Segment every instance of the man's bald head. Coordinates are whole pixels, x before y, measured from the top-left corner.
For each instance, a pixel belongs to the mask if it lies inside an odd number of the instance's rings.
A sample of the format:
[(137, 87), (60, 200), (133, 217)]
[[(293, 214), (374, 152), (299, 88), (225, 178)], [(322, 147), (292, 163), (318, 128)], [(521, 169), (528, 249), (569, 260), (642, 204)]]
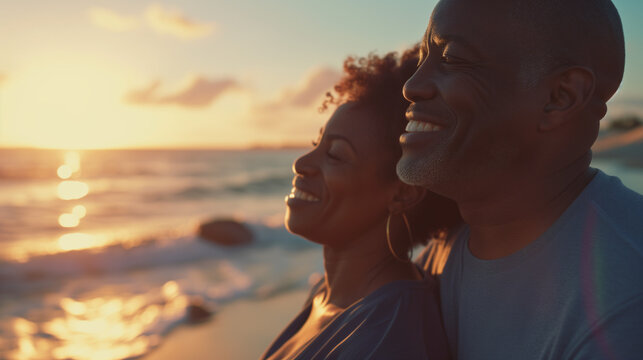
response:
[(569, 168), (570, 164), (589, 166), (591, 147), (598, 133), (600, 120), (607, 112), (606, 102), (616, 91), (622, 79), (624, 67), (624, 42), (619, 15), (610, 0), (440, 0), (433, 12), (422, 45), (423, 58), (416, 72), (405, 84), (404, 95), (411, 103), (407, 115), (412, 121), (433, 123), (442, 130), (418, 134), (413, 131), (401, 138), (403, 153), (397, 167), (400, 178), (407, 183), (421, 185), (445, 196), (464, 201), (479, 201), (501, 195), (509, 185), (519, 188), (521, 184), (530, 184), (535, 179)]
[(511, 7), (510, 12), (516, 34), (524, 35), (523, 41), (524, 67), (521, 74), (526, 82), (531, 83), (559, 66), (572, 65), (584, 66), (592, 70), (596, 78), (595, 89), (595, 96), (605, 102), (616, 92), (623, 76), (625, 57), (625, 50), (622, 26), (619, 15), (611, 0), (501, 0)]

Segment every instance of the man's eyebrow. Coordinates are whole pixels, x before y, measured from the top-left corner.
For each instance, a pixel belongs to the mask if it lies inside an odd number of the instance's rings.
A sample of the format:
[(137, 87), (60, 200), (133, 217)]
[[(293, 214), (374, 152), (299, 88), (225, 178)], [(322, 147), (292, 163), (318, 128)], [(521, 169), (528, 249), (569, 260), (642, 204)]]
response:
[(429, 41), (430, 33), (428, 28), (427, 28), (420, 43), (419, 54), (418, 62), (417, 66), (419, 67), (423, 62), (428, 54), (429, 45)]
[(426, 41), (424, 39), (420, 44), (418, 58), (418, 62), (417, 66), (419, 67), (424, 61), (427, 55), (428, 55), (428, 51), (429, 47)]
[(330, 141), (337, 140), (341, 140), (346, 142), (355, 154), (358, 154), (357, 150), (355, 148), (351, 142), (345, 137), (341, 135), (335, 134), (325, 134), (324, 137), (325, 137)]
[(430, 38), (430, 42), (438, 46), (443, 46), (449, 43), (456, 43), (467, 48), (468, 49), (478, 55), (480, 55), (476, 47), (469, 41), (463, 37), (458, 35), (440, 35), (433, 33)]

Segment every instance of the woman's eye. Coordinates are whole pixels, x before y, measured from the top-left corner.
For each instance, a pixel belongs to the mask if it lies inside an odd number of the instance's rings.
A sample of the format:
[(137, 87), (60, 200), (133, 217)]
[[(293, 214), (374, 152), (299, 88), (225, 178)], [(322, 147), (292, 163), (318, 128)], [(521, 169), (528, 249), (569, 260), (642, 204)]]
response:
[(312, 140), (311, 143), (313, 147), (316, 147), (319, 143), (318, 141), (314, 140)]
[(329, 145), (326, 151), (326, 155), (330, 161), (337, 162), (350, 162), (352, 158), (352, 152), (350, 146), (346, 141), (340, 140), (333, 140)]

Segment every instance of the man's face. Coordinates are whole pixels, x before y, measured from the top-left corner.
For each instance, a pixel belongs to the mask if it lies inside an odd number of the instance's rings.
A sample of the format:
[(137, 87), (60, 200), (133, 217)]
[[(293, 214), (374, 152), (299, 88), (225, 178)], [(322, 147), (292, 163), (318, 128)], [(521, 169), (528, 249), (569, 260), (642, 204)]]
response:
[(462, 196), (480, 196), (503, 188), (503, 182), (511, 181), (511, 177), (529, 170), (529, 161), (536, 156), (534, 145), (538, 139), (537, 124), (538, 109), (542, 109), (543, 93), (523, 85), (525, 65), (519, 42), (530, 40), (520, 36), (517, 26), (512, 26), (507, 11), (509, 1), (443, 0), (435, 8), (423, 42), (425, 56), (417, 71), (405, 84), (404, 95), (411, 103), (407, 113), (409, 124), (400, 139), (404, 153), (397, 166), (398, 176), (407, 183), (424, 186), (438, 193), (457, 200)]

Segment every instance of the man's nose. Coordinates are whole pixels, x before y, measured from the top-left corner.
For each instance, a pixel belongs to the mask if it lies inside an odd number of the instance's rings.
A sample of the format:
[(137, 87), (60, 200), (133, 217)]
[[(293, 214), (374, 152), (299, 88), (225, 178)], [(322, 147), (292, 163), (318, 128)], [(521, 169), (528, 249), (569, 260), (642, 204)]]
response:
[(416, 102), (430, 99), (436, 96), (438, 90), (434, 81), (431, 76), (431, 72), (425, 61), (406, 82), (403, 88), (403, 94), (406, 99), (411, 102)]

